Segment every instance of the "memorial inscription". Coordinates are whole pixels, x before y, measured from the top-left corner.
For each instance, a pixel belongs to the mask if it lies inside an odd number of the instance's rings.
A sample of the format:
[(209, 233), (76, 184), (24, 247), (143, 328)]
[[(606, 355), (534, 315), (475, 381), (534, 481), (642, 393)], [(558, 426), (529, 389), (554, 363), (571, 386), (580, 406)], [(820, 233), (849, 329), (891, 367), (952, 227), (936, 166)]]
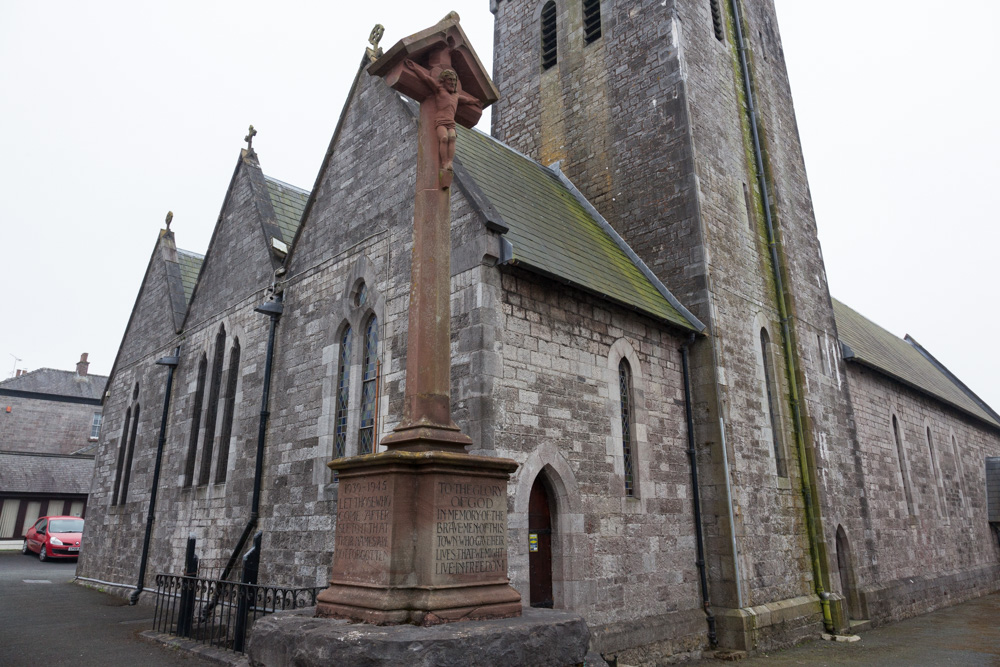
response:
[(358, 481), (344, 481), (341, 486), (341, 495), (338, 502), (337, 523), (337, 559), (359, 563), (383, 563), (389, 560), (391, 529), (390, 523), (392, 500), (386, 479)]
[(505, 578), (507, 571), (506, 524), (507, 514), (505, 485), (492, 482), (474, 482), (462, 483), (438, 481), (435, 490), (434, 575), (446, 575), (495, 574)]

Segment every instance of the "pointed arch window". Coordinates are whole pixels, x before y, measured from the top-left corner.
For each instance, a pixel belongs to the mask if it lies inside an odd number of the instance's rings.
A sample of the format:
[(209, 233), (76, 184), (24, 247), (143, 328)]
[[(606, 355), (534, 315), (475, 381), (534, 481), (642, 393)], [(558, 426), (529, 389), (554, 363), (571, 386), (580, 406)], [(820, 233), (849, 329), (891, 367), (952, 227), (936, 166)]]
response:
[(372, 315), (369, 319), (365, 328), (364, 345), (364, 353), (362, 369), (361, 414), (359, 433), (359, 454), (370, 454), (373, 450), (375, 434), (374, 429), (377, 385), (376, 381), (377, 373), (378, 321), (376, 316)]
[(189, 439), (187, 457), (185, 465), (184, 486), (190, 486), (194, 484), (194, 475), (197, 452), (197, 447), (200, 431), (201, 416), (203, 407), (204, 393), (207, 374), (207, 355), (202, 354), (199, 364), (192, 414), (191, 429)]
[(634, 454), (633, 447), (634, 443), (633, 394), (632, 371), (628, 361), (623, 358), (619, 363), (620, 415), (621, 421), (625, 496), (630, 497), (635, 497)]
[(139, 423), (140, 407), (137, 403), (132, 414), (132, 421), (131, 432), (125, 457), (124, 467), (122, 475), (121, 488), (118, 497), (119, 504), (126, 502), (136, 442), (137, 431)]
[(557, 62), (557, 37), (556, 14), (556, 6), (554, 0), (551, 0), (543, 6), (540, 18), (541, 36), (541, 65), (543, 70), (551, 69)]
[(595, 41), (601, 37), (601, 21), (600, 0), (583, 0), (584, 36), (586, 45)]
[(114, 482), (112, 500), (111, 505), (117, 505), (119, 497), (119, 488), (122, 476), (127, 445), (130, 431), (129, 431), (131, 420), (131, 406), (126, 411), (119, 448), (116, 471)]
[(216, 338), (207, 409), (203, 449), (198, 481), (198, 485), (204, 485), (209, 483), (214, 446), (215, 434), (218, 413), (218, 407), (221, 388), (221, 379), (224, 357), (224, 350), (226, 334), (225, 327), (221, 326)]
[(764, 374), (764, 379), (767, 401), (772, 443), (776, 464), (777, 473), (779, 477), (787, 477), (787, 469), (781, 439), (780, 421), (778, 415), (776, 402), (777, 388), (774, 382), (774, 375), (772, 371), (769, 336), (766, 329), (762, 328), (760, 332), (760, 341)]
[(916, 511), (913, 500), (909, 477), (907, 469), (904, 447), (902, 442), (900, 429), (897, 418), (894, 414), (892, 417), (892, 426), (903, 483), (905, 496), (909, 514), (911, 516), (916, 516)]
[(337, 389), (336, 402), (334, 458), (343, 458), (346, 454), (346, 450), (348, 430), (348, 411), (350, 395), (350, 368), (352, 331), (349, 325), (344, 328), (340, 341), (340, 351), (336, 385)]
[(937, 499), (938, 511), (938, 516), (948, 520), (949, 516), (947, 511), (946, 498), (943, 492), (940, 481), (941, 479), (931, 430), (929, 426), (926, 427), (926, 436), (931, 466), (931, 481), (934, 486)]
[(216, 469), (215, 483), (223, 483), (227, 480), (228, 460), (232, 433), (241, 350), (239, 339), (235, 337), (230, 350), (229, 367), (227, 380), (223, 418)]

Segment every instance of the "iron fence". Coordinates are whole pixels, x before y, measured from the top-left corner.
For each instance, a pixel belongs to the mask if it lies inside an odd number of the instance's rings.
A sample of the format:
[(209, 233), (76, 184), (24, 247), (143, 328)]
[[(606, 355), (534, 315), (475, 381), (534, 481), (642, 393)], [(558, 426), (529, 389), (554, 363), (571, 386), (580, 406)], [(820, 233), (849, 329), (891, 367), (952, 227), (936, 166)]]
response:
[(301, 608), (316, 605), (316, 597), (323, 587), (307, 588), (293, 588), (234, 582), (190, 576), (159, 574), (156, 578), (156, 605), (154, 615), (154, 629), (159, 632), (186, 637), (211, 646), (243, 652), (250, 628), (257, 618), (281, 610)]

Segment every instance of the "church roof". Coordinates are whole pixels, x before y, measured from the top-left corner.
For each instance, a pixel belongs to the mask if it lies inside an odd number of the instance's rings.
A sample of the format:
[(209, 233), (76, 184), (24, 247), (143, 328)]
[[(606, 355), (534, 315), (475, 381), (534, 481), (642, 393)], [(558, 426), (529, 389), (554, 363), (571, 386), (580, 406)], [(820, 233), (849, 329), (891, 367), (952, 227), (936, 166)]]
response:
[(459, 185), (488, 218), (491, 228), (502, 233), (508, 244), (509, 256), (503, 260), (560, 280), (688, 330), (703, 331), (704, 325), (681, 305), (582, 195), (555, 166), (546, 168), (485, 134), (458, 126), (456, 175)]
[(833, 305), (840, 340), (844, 348), (844, 358), (866, 365), (895, 379), (921, 392), (944, 402), (993, 426), (1000, 426), (995, 413), (937, 361), (921, 352), (922, 348), (910, 339), (901, 339), (834, 298)]
[(68, 371), (46, 368), (41, 368), (0, 382), (0, 389), (12, 391), (44, 394), (90, 400), (100, 400), (108, 377), (99, 375), (89, 375), (80, 376), (74, 371)]
[(264, 176), (277, 224), (281, 231), (284, 243), (291, 244), (300, 225), (305, 207), (309, 197), (309, 191), (296, 187), (266, 175)]
[(202, 265), (204, 260), (204, 256), (187, 250), (177, 249), (178, 264), (180, 269), (181, 281), (184, 293), (185, 303), (190, 303), (191, 297)]

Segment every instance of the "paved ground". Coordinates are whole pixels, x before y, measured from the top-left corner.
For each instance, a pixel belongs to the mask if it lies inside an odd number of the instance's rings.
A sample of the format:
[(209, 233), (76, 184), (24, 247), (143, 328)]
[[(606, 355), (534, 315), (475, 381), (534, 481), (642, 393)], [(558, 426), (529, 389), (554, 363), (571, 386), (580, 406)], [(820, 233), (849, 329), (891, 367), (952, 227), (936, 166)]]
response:
[[(77, 563), (70, 561), (41, 563), (35, 558), (9, 552), (0, 554), (0, 665), (7, 667), (46, 664), (70, 664), (76, 667), (115, 665), (174, 666), (194, 667), (213, 664), (202, 657), (140, 639), (137, 634), (152, 627), (153, 607), (142, 605), (132, 607), (120, 598), (72, 583)], [(1000, 594), (996, 594), (861, 634), (861, 641), (850, 643), (814, 641), (787, 650), (740, 661), (740, 667), (808, 665), (814, 667), (845, 665), (910, 666), (914, 665), (971, 666), (1000, 665)], [(722, 666), (719, 660), (702, 660), (686, 664)]]
[(137, 638), (138, 633), (152, 627), (153, 607), (144, 605), (128, 606), (126, 600), (72, 583), (76, 568), (76, 561), (41, 562), (35, 557), (24, 556), (18, 551), (0, 553), (0, 666), (11, 667), (46, 665), (101, 666), (113, 665), (174, 666), (195, 667), (214, 664), (200, 657)]
[[(861, 633), (861, 640), (853, 643), (813, 641), (785, 650), (740, 661), (739, 667), (778, 667), (807, 664), (811, 667), (876, 665), (880, 667), (939, 666), (975, 666), (1000, 665), (1000, 593), (985, 597)], [(722, 665), (718, 660), (700, 660), (697, 665)]]

